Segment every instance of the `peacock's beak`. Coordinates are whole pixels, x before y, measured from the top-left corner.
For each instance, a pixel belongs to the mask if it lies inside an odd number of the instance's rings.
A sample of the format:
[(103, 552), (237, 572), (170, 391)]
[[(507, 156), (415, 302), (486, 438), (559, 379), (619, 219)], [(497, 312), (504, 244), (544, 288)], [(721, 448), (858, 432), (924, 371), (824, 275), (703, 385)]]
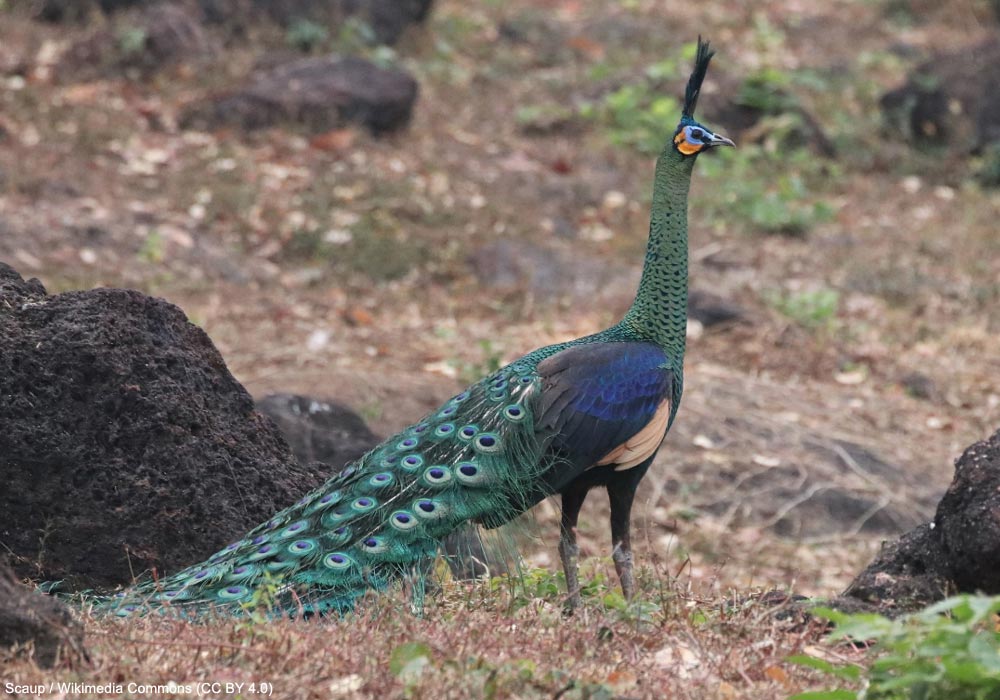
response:
[(734, 141), (724, 136), (717, 134), (711, 134), (711, 139), (705, 144), (712, 147), (716, 146), (728, 146), (735, 147)]

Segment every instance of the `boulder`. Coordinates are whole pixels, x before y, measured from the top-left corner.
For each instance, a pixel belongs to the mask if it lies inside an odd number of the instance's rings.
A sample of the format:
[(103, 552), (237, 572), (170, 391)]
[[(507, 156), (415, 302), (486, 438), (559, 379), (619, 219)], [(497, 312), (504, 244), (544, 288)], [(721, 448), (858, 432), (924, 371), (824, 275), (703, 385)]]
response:
[[(177, 0), (173, 4), (201, 14), (208, 22), (231, 27), (239, 31), (244, 30), (248, 22), (268, 21), (287, 27), (305, 20), (327, 27), (334, 36), (346, 20), (353, 19), (367, 27), (374, 42), (393, 45), (408, 27), (424, 21), (430, 12), (433, 0)], [(50, 22), (82, 21), (99, 11), (109, 15), (138, 6), (148, 6), (154, 4), (152, 0), (38, 0), (35, 4), (35, 17)]]
[(299, 465), (273, 423), (255, 410), (252, 398), (233, 377), (207, 335), (172, 304), (131, 290), (99, 289), (48, 296), (38, 280), (23, 281), (13, 269), (0, 262), (0, 426), (0, 563), (6, 560), (21, 578), (64, 582), (64, 589), (103, 588), (125, 583), (154, 566), (160, 573), (179, 569), (210, 555), (323, 481), (327, 470)]
[(963, 155), (1000, 141), (1000, 39), (993, 38), (955, 52), (935, 56), (912, 71), (905, 84), (885, 94), (880, 100), (887, 127), (896, 135), (920, 147), (945, 147)]
[(132, 71), (147, 76), (167, 67), (183, 63), (198, 63), (212, 56), (215, 50), (201, 23), (198, 13), (178, 4), (160, 1), (109, 27), (101, 27), (70, 47), (59, 61), (56, 72), (62, 80), (94, 80), (110, 74)]
[(295, 124), (315, 133), (323, 133), (342, 126), (348, 122), (361, 123), (377, 134), (397, 130), (409, 124), (418, 89), (416, 80), (402, 69), (381, 67), (363, 58), (330, 55), (324, 57), (304, 58), (257, 71), (251, 77), (247, 86), (232, 93), (210, 97), (189, 106), (180, 117), (182, 128), (208, 130), (224, 126), (235, 126), (249, 130), (264, 128), (282, 124)]
[(294, 454), (300, 463), (325, 462), (330, 468), (330, 474), (336, 473), (349, 463), (359, 458), (380, 442), (379, 438), (371, 431), (360, 416), (348, 407), (331, 400), (316, 399), (306, 396), (282, 393), (269, 395), (259, 400), (257, 404), (258, 410), (272, 419), (289, 443)]
[(20, 650), (32, 650), (35, 662), (42, 668), (52, 667), (64, 652), (75, 652), (84, 654), (82, 627), (72, 616), (67, 608), (54, 598), (35, 592), (16, 582), (8, 569), (0, 563), (0, 647), (14, 647)]
[[(970, 446), (957, 461), (953, 482), (939, 503), (933, 521), (920, 525), (897, 540), (883, 545), (882, 551), (848, 587), (842, 597), (863, 602), (884, 613), (891, 615), (914, 611), (952, 594), (981, 592), (990, 595), (1000, 595), (1000, 430), (990, 438)], [(832, 602), (839, 607), (842, 598)]]

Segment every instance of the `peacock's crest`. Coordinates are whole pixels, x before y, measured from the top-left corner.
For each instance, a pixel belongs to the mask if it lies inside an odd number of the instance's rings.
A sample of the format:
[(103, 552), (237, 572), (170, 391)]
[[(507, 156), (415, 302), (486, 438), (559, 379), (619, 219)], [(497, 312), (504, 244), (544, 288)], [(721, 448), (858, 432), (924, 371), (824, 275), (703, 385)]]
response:
[(693, 120), (695, 111), (703, 82), (706, 76), (710, 61), (715, 54), (710, 48), (710, 44), (699, 36), (696, 52), (694, 67), (686, 87), (684, 102), (682, 110), (682, 119)]

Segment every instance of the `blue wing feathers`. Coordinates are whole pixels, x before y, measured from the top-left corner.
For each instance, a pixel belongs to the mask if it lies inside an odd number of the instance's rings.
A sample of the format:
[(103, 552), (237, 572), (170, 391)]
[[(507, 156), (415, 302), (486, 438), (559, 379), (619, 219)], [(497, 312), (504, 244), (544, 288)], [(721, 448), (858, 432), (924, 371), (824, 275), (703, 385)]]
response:
[(669, 359), (659, 347), (651, 343), (629, 342), (607, 342), (573, 346), (539, 363), (538, 372), (542, 381), (542, 393), (537, 425), (540, 429), (555, 431), (554, 445), (565, 453), (578, 468), (587, 468), (642, 429), (652, 418), (664, 399), (670, 398), (673, 378)]

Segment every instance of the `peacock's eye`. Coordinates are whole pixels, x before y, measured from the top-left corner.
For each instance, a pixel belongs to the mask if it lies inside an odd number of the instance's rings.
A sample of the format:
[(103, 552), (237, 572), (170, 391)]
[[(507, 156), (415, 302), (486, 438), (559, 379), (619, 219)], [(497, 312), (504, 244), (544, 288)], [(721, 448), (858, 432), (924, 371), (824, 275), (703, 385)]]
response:
[(690, 138), (701, 141), (704, 136), (703, 130), (695, 128), (690, 131)]

